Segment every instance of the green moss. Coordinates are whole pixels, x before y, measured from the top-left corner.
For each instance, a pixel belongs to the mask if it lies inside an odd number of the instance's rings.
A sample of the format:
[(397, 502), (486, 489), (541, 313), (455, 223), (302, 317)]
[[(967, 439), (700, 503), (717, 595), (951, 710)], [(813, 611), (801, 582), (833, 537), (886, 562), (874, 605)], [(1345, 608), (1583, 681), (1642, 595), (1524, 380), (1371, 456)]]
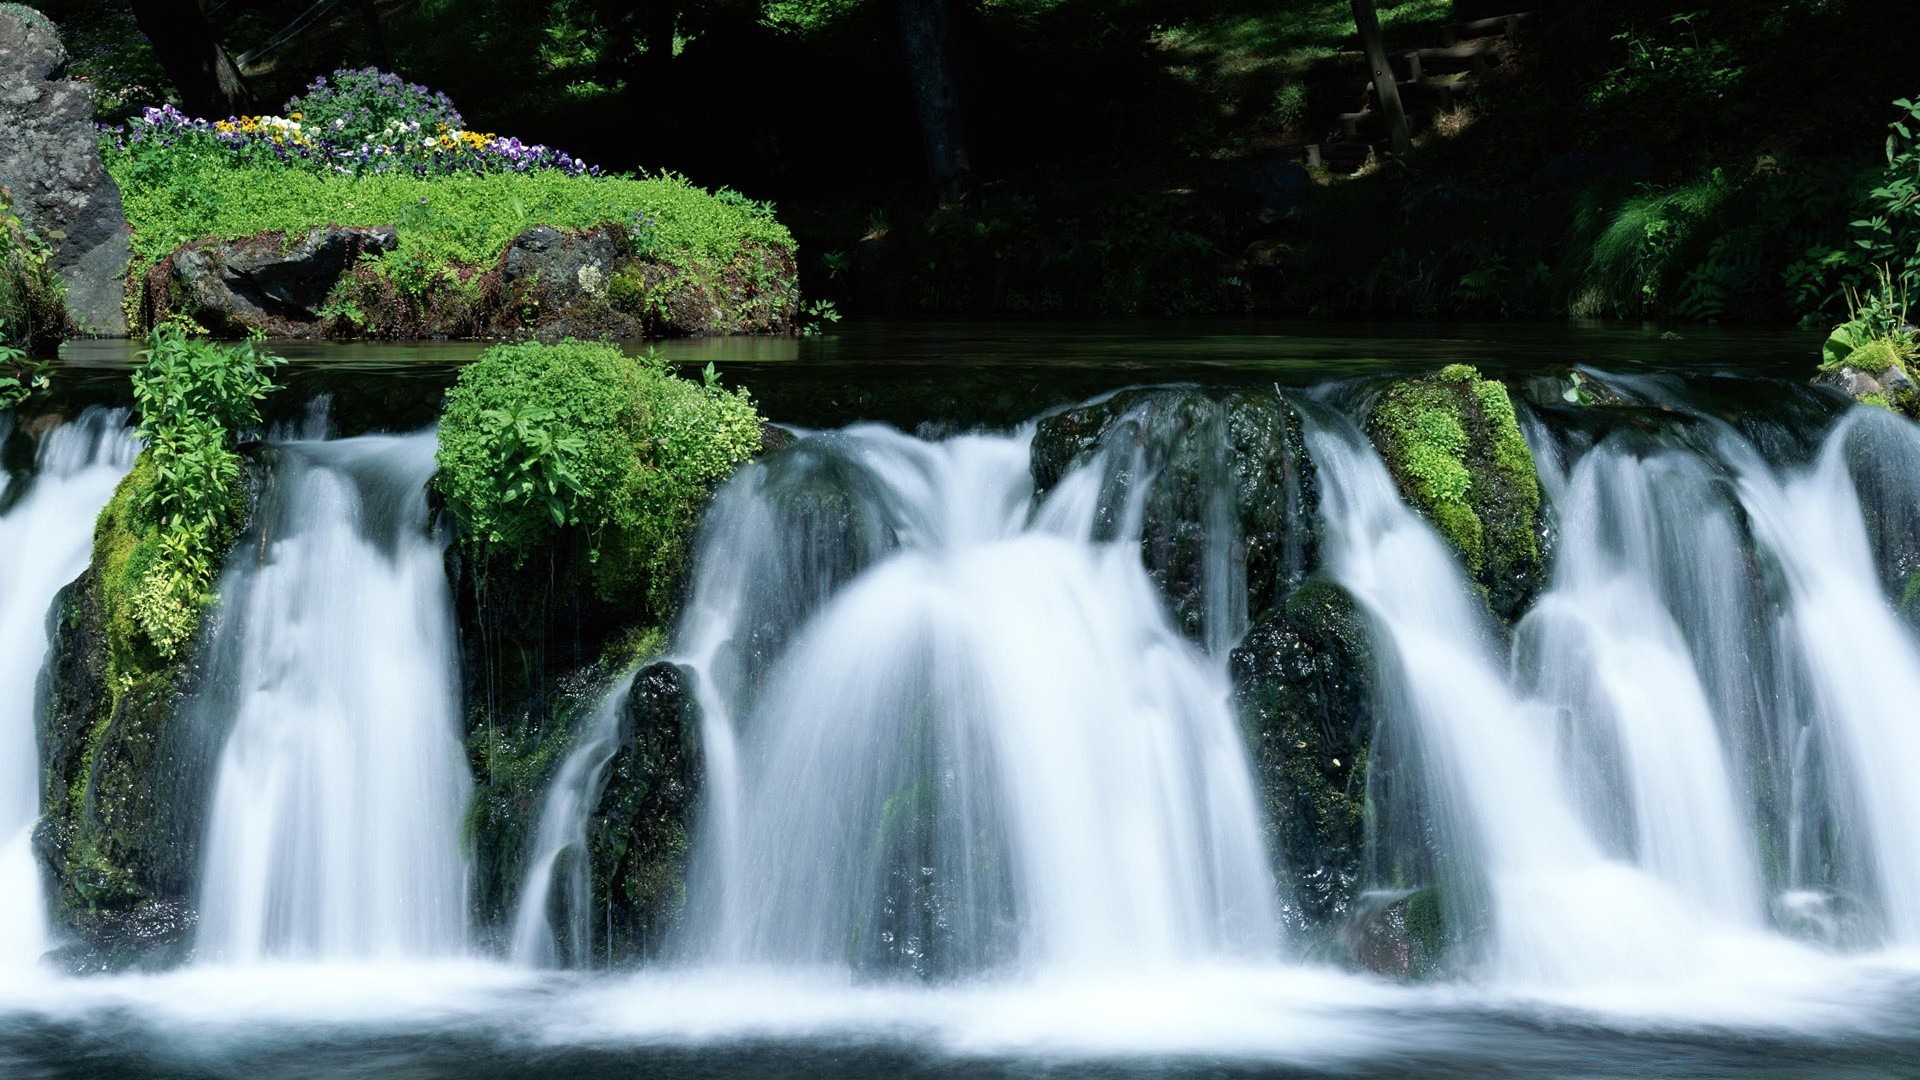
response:
[(468, 540), (486, 552), (522, 559), (568, 531), (586, 542), (597, 592), (603, 600), (644, 602), (655, 615), (668, 611), (700, 508), (711, 489), (760, 448), (760, 419), (748, 394), (680, 379), (656, 359), (627, 357), (610, 345), (572, 342), (495, 346), (462, 371), (441, 418), (438, 484)]
[(1894, 407), (1884, 394), (1870, 393), (1862, 396), (1858, 399), (1861, 404), (1892, 410)]
[(1484, 378), (1468, 364), (1446, 366), (1433, 377), (1402, 380), (1388, 389), (1369, 415), (1368, 430), (1402, 493), (1461, 555), (1471, 573), (1493, 594), (1496, 608), (1510, 614), (1540, 568), (1541, 556), (1536, 535), (1540, 500), (1533, 457), (1520, 431), (1514, 407), (1503, 383)]
[(1875, 339), (1862, 344), (1846, 355), (1844, 363), (1848, 366), (1867, 373), (1876, 375), (1884, 373), (1897, 366), (1904, 367), (1901, 354), (1893, 342), (1883, 339)]

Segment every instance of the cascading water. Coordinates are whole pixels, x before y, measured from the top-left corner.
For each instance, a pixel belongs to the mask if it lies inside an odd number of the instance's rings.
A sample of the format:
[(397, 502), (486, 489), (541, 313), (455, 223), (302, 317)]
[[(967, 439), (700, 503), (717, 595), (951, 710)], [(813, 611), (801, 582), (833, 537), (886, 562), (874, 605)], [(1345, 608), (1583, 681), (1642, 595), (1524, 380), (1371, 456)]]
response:
[[(607, 767), (618, 747), (619, 714), (634, 681), (629, 676), (605, 695), (586, 722), (581, 737), (556, 774), (540, 814), (529, 867), (516, 910), (509, 953), (517, 963), (548, 967), (564, 959), (569, 966), (585, 966), (591, 937), (588, 869), (585, 859), (589, 818), (594, 802), (604, 786)], [(551, 917), (557, 889), (568, 922), (564, 939), (558, 936)]]
[[(709, 775), (708, 826), (693, 885), (704, 956), (723, 963), (839, 964), (936, 974), (1011, 966), (1137, 966), (1206, 956), (1272, 956), (1279, 932), (1249, 770), (1222, 672), (1176, 633), (1140, 564), (1137, 537), (1093, 542), (1097, 468), (1079, 470), (1033, 510), (1027, 437), (964, 437), (933, 445), (882, 428), (858, 428), (805, 440), (792, 460), (811, 485), (763, 464), (722, 493), (707, 532), (702, 567), (731, 567), (697, 589), (683, 638), (702, 687)], [(822, 560), (815, 543), (830, 534), (857, 541), (861, 550)], [(792, 536), (766, 526), (798, 517), (818, 525)], [(794, 512), (809, 493), (834, 511)]]
[[(1451, 859), (1479, 870), (1492, 920), (1492, 963), (1501, 976), (1521, 982), (1555, 982), (1633, 974), (1662, 957), (1684, 918), (1665, 890), (1633, 868), (1605, 857), (1563, 789), (1544, 710), (1530, 709), (1508, 685), (1489, 622), (1455, 560), (1430, 527), (1403, 504), (1385, 468), (1359, 435), (1328, 420), (1310, 427), (1308, 440), (1321, 480), (1331, 570), (1375, 622), (1386, 669), (1385, 724), (1405, 726), (1418, 744), (1442, 840)], [(1473, 886), (1456, 880), (1456, 893)]]
[(466, 945), (466, 871), (459, 825), (472, 787), (460, 741), (452, 604), (442, 560), (443, 544), (429, 530), (425, 486), (434, 469), (434, 436), (425, 434), (274, 443), (272, 483), (259, 516), (264, 531), (246, 544), (221, 581), (211, 674), (201, 706), (210, 723), (230, 723), (214, 786), (200, 893), (199, 951), (215, 961), (244, 962), (270, 958), (393, 958), (455, 954)]
[(72, 422), (59, 425), (41, 436), (32, 476), (21, 481), (23, 492), (0, 486), (0, 544), (0, 684), (0, 970), (30, 964), (47, 949), (46, 904), (31, 841), (32, 828), (40, 810), (34, 702), (37, 677), (47, 655), (47, 613), (57, 591), (84, 571), (90, 559), (94, 521), (138, 452), (123, 410), (90, 409)]
[(1644, 456), (1610, 440), (1583, 455), (1565, 482), (1548, 481), (1560, 524), (1553, 584), (1516, 629), (1516, 670), (1535, 698), (1555, 706), (1564, 718), (1562, 754), (1573, 790), (1587, 808), (1587, 820), (1614, 854), (1632, 859), (1724, 925), (1758, 927), (1763, 907), (1750, 825), (1742, 811), (1719, 722), (1667, 597), (1724, 600), (1703, 613), (1695, 637), (1718, 643), (1745, 630), (1723, 622), (1741, 610), (1720, 578), (1722, 569), (1744, 565), (1738, 537), (1699, 459), (1675, 452)]
[[(1915, 703), (1920, 701), (1920, 648), (1884, 592), (1853, 473), (1883, 454), (1910, 465), (1920, 461), (1920, 430), (1880, 410), (1856, 409), (1834, 429), (1811, 468), (1779, 478), (1747, 448), (1735, 446), (1730, 454), (1740, 466), (1740, 492), (1760, 542), (1777, 565), (1786, 587), (1784, 623), (1811, 692), (1808, 731), (1824, 745), (1829, 778), (1820, 787), (1833, 793), (1829, 811), (1843, 823), (1843, 832), (1857, 835), (1869, 865), (1869, 880), (1886, 933), (1902, 945), (1920, 944), (1920, 845), (1914, 838), (1920, 810), (1920, 723), (1915, 722)], [(1920, 492), (1909, 473), (1900, 497), (1907, 515), (1920, 503)]]

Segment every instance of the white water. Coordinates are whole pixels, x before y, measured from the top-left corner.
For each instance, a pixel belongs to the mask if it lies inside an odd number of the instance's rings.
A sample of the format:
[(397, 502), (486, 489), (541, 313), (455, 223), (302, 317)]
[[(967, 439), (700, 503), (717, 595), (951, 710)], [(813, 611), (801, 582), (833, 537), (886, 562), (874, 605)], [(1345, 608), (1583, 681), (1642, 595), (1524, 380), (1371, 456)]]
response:
[(1537, 696), (1563, 713), (1561, 759), (1569, 766), (1569, 786), (1587, 807), (1589, 824), (1620, 854), (1649, 871), (1722, 925), (1758, 928), (1765, 905), (1753, 851), (1753, 832), (1738, 800), (1720, 725), (1675, 618), (1661, 595), (1663, 581), (1674, 580), (1688, 592), (1709, 587), (1713, 563), (1737, 565), (1743, 556), (1723, 515), (1704, 495), (1693, 459), (1673, 453), (1646, 458), (1607, 443), (1583, 456), (1553, 498), (1560, 525), (1554, 581), (1516, 630), (1519, 673)]
[(222, 579), (213, 661), (231, 671), (232, 684), (208, 692), (210, 714), (231, 700), (231, 729), (220, 757), (203, 859), (198, 946), (201, 956), (218, 961), (419, 957), (459, 953), (466, 945), (467, 869), (459, 828), (472, 786), (460, 740), (452, 605), (439, 542), (428, 530), (424, 487), (434, 468), (434, 436), (425, 434), (277, 443), (273, 485), (262, 511), (266, 532), (242, 551)]
[(1526, 986), (1634, 977), (1676, 962), (1689, 920), (1670, 892), (1633, 866), (1605, 856), (1573, 806), (1559, 770), (1547, 711), (1528, 707), (1509, 686), (1485, 615), (1454, 557), (1430, 527), (1404, 504), (1374, 452), (1352, 432), (1319, 425), (1307, 437), (1319, 473), (1330, 569), (1375, 621), (1388, 693), (1384, 723), (1408, 726), (1419, 745), (1448, 856), (1482, 874), (1490, 912), (1493, 973)]
[[(94, 521), (138, 452), (124, 411), (91, 410), (41, 436), (30, 486), (0, 519), (0, 664), (0, 971), (33, 964), (48, 947), (47, 915), (38, 862), (30, 838), (40, 809), (35, 703), (37, 679), (48, 653), (47, 626), (50, 605), (59, 589), (80, 575), (90, 562)], [(4, 477), (0, 477), (0, 497), (8, 493)]]
[[(1212, 955), (1271, 957), (1278, 946), (1276, 917), (1246, 758), (1221, 671), (1175, 632), (1139, 561), (1137, 537), (1093, 543), (1095, 469), (1070, 476), (1042, 509), (1032, 512), (1027, 437), (965, 437), (934, 445), (876, 427), (825, 436), (836, 474), (877, 501), (884, 526), (845, 526), (870, 548), (848, 566), (768, 554), (764, 546), (796, 544), (763, 528), (770, 515), (718, 506), (703, 565), (786, 566), (791, 580), (751, 582), (742, 574), (697, 593), (685, 635), (706, 711), (709, 820), (693, 890), (710, 961), (869, 967), (934, 974), (1002, 967), (1094, 969), (1175, 963)], [(771, 609), (785, 610), (785, 628), (757, 651), (748, 641)], [(759, 474), (738, 483), (737, 499), (784, 489)]]
[(1910, 946), (1920, 944), (1920, 653), (1911, 630), (1897, 615), (1877, 575), (1850, 466), (1854, 453), (1871, 453), (1887, 441), (1904, 444), (1910, 453), (1920, 434), (1911, 424), (1870, 409), (1855, 409), (1828, 438), (1814, 466), (1779, 478), (1748, 457), (1740, 477), (1740, 492), (1759, 540), (1778, 565), (1788, 587), (1788, 608), (1782, 617), (1813, 690), (1811, 726), (1829, 746), (1830, 788), (1842, 802), (1836, 812), (1864, 837), (1884, 928), (1894, 941)]
[[(522, 886), (513, 925), (510, 954), (517, 964), (552, 967), (564, 959), (568, 966), (584, 966), (589, 956), (591, 893), (587, 860), (587, 833), (594, 802), (602, 790), (607, 767), (618, 748), (620, 712), (634, 683), (630, 675), (606, 695), (586, 719), (580, 738), (556, 774), (541, 809), (526, 880)], [(552, 918), (556, 887), (568, 921), (564, 938), (557, 937)]]

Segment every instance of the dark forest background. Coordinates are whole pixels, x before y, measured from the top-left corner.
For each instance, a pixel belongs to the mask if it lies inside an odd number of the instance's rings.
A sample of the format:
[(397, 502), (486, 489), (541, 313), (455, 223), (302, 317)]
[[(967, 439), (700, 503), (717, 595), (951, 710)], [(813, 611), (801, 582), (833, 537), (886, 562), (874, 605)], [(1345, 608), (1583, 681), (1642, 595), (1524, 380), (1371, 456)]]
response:
[(473, 127), (548, 143), (612, 170), (669, 170), (774, 202), (802, 243), (804, 287), (848, 311), (1200, 315), (1243, 313), (1557, 318), (1583, 316), (1779, 322), (1841, 315), (1849, 229), (1878, 179), (1895, 98), (1920, 94), (1920, 18), (1910, 0), (1697, 0), (1677, 5), (1640, 0), (1380, 0), (1376, 8), (1389, 54), (1444, 46), (1460, 23), (1524, 10), (1525, 24), (1488, 38), (1436, 107), (1412, 99), (1414, 149), (1390, 154), (1349, 0), (62, 0), (44, 0), (109, 123), (166, 99), (200, 115), (273, 111), (315, 77), (344, 66), (375, 65), (449, 93)]

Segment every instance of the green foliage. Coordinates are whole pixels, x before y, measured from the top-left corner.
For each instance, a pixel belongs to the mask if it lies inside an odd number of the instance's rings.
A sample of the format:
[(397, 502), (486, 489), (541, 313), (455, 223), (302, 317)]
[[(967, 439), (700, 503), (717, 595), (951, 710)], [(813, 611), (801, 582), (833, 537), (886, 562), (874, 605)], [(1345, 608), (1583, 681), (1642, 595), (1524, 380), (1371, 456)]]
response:
[(64, 330), (65, 316), (61, 283), (50, 267), (51, 250), (42, 240), (26, 230), (19, 217), (12, 213), (10, 192), (0, 186), (0, 345), (29, 353), (47, 352), (56, 346)]
[(603, 599), (644, 601), (658, 614), (668, 611), (697, 515), (710, 489), (759, 448), (760, 420), (747, 393), (722, 389), (714, 376), (701, 385), (675, 376), (658, 357), (630, 358), (611, 345), (571, 342), (495, 346), (462, 371), (441, 418), (438, 485), (467, 539), (482, 551), (521, 560), (569, 529), (585, 541), (594, 566), (595, 587)]
[(24, 402), (31, 394), (48, 387), (50, 364), (43, 360), (35, 360), (23, 349), (7, 343), (4, 321), (0, 319), (0, 410), (12, 409)]
[(208, 603), (221, 556), (237, 532), (244, 505), (239, 454), (233, 449), (240, 433), (258, 424), (258, 404), (273, 387), (271, 372), (281, 362), (248, 342), (228, 346), (191, 338), (177, 325), (157, 327), (131, 378), (140, 420), (137, 434), (148, 442), (96, 533), (97, 559), (107, 574), (110, 635), (126, 670), (146, 666), (138, 658), (174, 661), (191, 638)]
[(187, 242), (208, 236), (241, 237), (272, 230), (300, 236), (315, 225), (396, 226), (400, 245), (384, 259), (423, 272), (452, 264), (483, 267), (495, 261), (514, 236), (537, 225), (584, 229), (611, 221), (643, 225), (658, 258), (680, 266), (697, 261), (724, 264), (749, 244), (791, 246), (791, 237), (766, 204), (702, 191), (680, 176), (576, 177), (553, 171), (425, 178), (397, 174), (325, 175), (264, 165), (235, 167), (217, 151), (158, 146), (107, 152), (108, 169), (121, 186), (140, 270)]

